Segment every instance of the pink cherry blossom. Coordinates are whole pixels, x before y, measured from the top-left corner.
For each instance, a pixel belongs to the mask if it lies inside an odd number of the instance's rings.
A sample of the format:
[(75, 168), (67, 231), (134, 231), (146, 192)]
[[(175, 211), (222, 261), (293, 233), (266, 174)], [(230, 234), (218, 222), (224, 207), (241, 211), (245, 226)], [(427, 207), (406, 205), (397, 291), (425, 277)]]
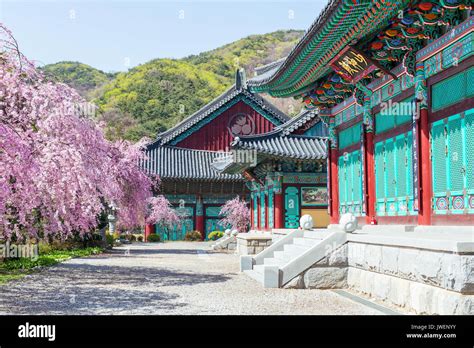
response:
[(250, 222), (250, 210), (247, 205), (247, 201), (241, 200), (238, 196), (233, 199), (226, 202), (222, 207), (220, 211), (220, 215), (225, 217), (220, 220), (219, 224), (223, 226), (227, 226), (229, 225), (240, 232), (247, 232), (248, 227)]
[(157, 224), (168, 227), (171, 227), (175, 225), (179, 225), (180, 221), (178, 216), (172, 208), (170, 202), (162, 195), (157, 196), (149, 198), (148, 202), (149, 204), (149, 213), (146, 219), (146, 224)]
[(106, 206), (112, 203), (117, 206), (118, 221), (121, 226), (130, 227), (143, 224), (148, 200), (152, 195), (153, 179), (144, 174), (138, 164), (143, 161), (145, 141), (134, 144), (125, 141), (111, 142), (106, 140), (101, 126), (81, 112), (79, 106), (85, 102), (74, 90), (63, 84), (48, 81), (20, 52), (12, 34), (0, 23), (0, 239), (12, 240), (22, 240), (26, 237), (46, 238), (51, 236), (64, 238), (74, 233), (82, 235), (91, 231), (97, 226), (97, 218)]

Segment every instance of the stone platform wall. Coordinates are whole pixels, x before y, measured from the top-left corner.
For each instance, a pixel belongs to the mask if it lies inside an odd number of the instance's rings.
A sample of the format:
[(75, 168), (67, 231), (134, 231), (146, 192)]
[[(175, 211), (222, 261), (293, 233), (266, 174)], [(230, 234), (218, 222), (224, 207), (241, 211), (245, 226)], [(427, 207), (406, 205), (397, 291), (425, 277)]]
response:
[(327, 251), (327, 256), (286, 284), (285, 288), (317, 288), (321, 289), (344, 288), (349, 288), (390, 304), (401, 307), (418, 314), (474, 314), (474, 255), (470, 254), (431, 250), (389, 245), (379, 245), (353, 242), (349, 241), (341, 247)]

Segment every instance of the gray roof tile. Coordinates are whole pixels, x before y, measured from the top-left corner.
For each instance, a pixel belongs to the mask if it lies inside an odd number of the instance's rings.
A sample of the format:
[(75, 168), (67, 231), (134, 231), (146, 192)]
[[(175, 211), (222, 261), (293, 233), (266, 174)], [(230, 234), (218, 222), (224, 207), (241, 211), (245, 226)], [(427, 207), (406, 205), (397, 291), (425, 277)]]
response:
[(163, 179), (207, 180), (222, 181), (244, 181), (240, 174), (224, 174), (217, 171), (210, 164), (218, 158), (221, 158), (225, 153), (221, 152), (200, 150), (196, 150), (167, 146), (161, 146), (151, 145), (146, 149), (147, 160), (144, 161), (143, 165), (148, 175), (156, 175)]

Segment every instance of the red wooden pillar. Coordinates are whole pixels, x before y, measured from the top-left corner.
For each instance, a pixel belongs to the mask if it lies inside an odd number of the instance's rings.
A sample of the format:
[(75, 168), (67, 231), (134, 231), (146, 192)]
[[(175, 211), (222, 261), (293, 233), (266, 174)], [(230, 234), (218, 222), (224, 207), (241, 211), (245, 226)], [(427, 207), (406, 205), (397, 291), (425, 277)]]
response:
[(200, 232), (201, 234), (202, 240), (204, 240), (206, 235), (204, 225), (204, 211), (203, 206), (202, 197), (198, 197), (196, 204), (196, 230)]
[(283, 197), (282, 191), (274, 194), (274, 219), (275, 228), (280, 229), (284, 228), (284, 223), (283, 225), (284, 218)]
[(257, 219), (256, 223), (257, 227), (257, 230), (260, 230), (262, 228), (261, 213), (261, 201), (260, 203), (261, 197), (260, 192), (258, 192), (257, 207)]
[(268, 195), (266, 194), (264, 195), (265, 199), (265, 228), (263, 229), (268, 230), (269, 228), (269, 208), (268, 204), (269, 202)]
[(250, 214), (251, 230), (253, 230), (255, 229), (254, 214), (254, 201), (253, 196), (251, 193), (250, 200)]
[(419, 126), (420, 146), (420, 164), (419, 162), (420, 170), (419, 182), (420, 188), (420, 203), (418, 219), (418, 223), (421, 225), (431, 225), (432, 203), (432, 176), (430, 152), (430, 143), (429, 139), (430, 133), (428, 115), (428, 109), (421, 109), (420, 112)]
[(156, 233), (156, 228), (154, 224), (146, 224), (145, 227), (145, 236), (144, 240), (145, 242), (148, 241), (148, 236), (149, 236)]
[(339, 224), (339, 202), (338, 179), (338, 174), (337, 159), (338, 153), (337, 149), (333, 149), (331, 148), (329, 153), (330, 157), (330, 175), (329, 181), (330, 179), (331, 195), (330, 200), (331, 208), (331, 216), (330, 220), (331, 224)]
[(370, 225), (372, 218), (376, 216), (375, 209), (375, 173), (374, 150), (374, 132), (366, 132), (365, 135), (366, 147), (365, 145), (366, 152), (365, 156), (366, 160), (366, 167), (365, 169), (366, 175), (366, 223)]

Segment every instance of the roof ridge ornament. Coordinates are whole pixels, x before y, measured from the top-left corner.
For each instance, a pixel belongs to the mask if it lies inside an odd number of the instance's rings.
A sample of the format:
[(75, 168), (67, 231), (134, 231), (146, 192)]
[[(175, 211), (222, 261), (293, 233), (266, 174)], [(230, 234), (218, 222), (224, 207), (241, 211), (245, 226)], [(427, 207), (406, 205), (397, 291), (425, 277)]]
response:
[(238, 68), (236, 72), (235, 86), (236, 90), (241, 91), (239, 90), (246, 89), (247, 89), (247, 83), (245, 70), (242, 68)]

